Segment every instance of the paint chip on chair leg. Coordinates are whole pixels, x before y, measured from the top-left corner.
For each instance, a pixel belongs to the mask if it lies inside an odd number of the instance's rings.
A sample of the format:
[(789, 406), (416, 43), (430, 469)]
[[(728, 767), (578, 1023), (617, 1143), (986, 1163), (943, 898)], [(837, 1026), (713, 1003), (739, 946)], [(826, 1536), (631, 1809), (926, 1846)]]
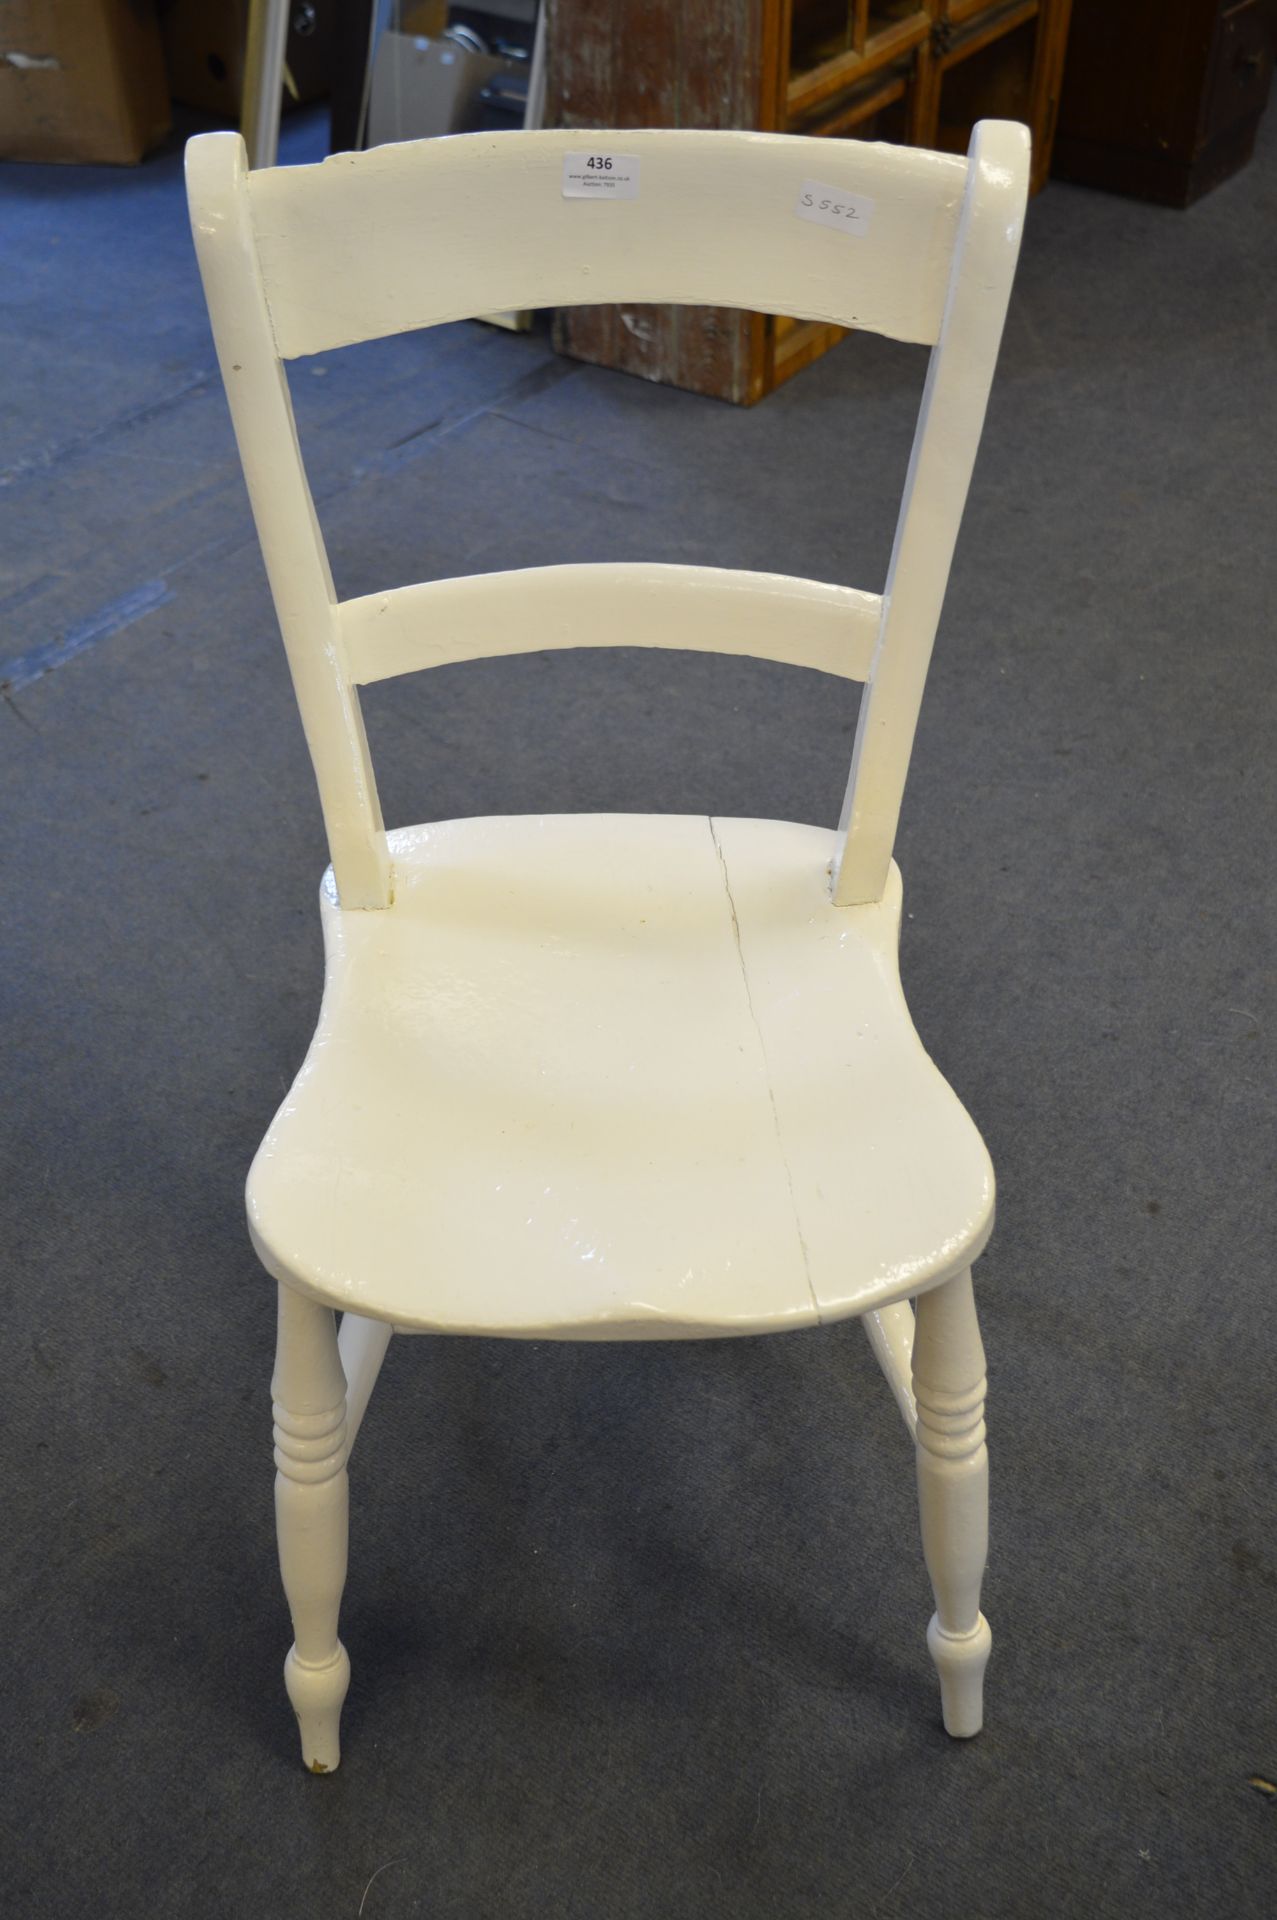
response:
[(312, 1774), (319, 1775), (325, 1774), (331, 1770), (327, 1764), (317, 1759), (309, 1762), (309, 1770)]

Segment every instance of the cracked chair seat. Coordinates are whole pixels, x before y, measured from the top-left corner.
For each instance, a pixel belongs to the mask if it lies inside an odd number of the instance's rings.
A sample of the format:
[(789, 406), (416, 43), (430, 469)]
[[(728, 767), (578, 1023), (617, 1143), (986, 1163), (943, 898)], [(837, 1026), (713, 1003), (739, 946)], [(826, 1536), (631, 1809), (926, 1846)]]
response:
[(257, 1250), (274, 1277), (331, 1305), (413, 1330), (589, 1339), (752, 1334), (864, 1314), (963, 1272), (981, 1250), (992, 1224), (993, 1173), (979, 1133), (917, 1039), (898, 981), (900, 879), (895, 867), (880, 902), (841, 909), (829, 897), (830, 831), (769, 821), (667, 816), (572, 816), (460, 820), (391, 834), (395, 902), (386, 912), (341, 912), (329, 873), (321, 896), (328, 969), (321, 1018), (307, 1059), (263, 1143), (249, 1178), (249, 1215)]

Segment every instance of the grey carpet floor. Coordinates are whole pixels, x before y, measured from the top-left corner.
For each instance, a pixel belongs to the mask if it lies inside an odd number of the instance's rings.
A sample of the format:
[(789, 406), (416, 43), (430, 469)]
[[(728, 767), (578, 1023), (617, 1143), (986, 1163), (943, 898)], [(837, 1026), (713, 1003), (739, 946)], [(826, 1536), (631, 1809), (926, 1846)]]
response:
[[(355, 1663), (340, 1774), (304, 1775), (279, 1677), (288, 1631), (273, 1564), (268, 1384), (274, 1301), (243, 1230), (242, 1175), (306, 1045), (318, 1004), (320, 821), (235, 461), (188, 241), (176, 152), (131, 173), (9, 167), (0, 172), (2, 822), (4, 1508), (2, 1902), (13, 1915), (272, 1916), (272, 1920), (948, 1916), (1268, 1916), (1277, 1911), (1277, 1806), (1249, 1780), (1277, 1780), (1277, 1515), (1274, 1510), (1274, 547), (1276, 114), (1251, 169), (1184, 214), (1053, 185), (1036, 204), (921, 728), (902, 830), (905, 983), (922, 1036), (986, 1133), (1000, 1177), (1000, 1223), (978, 1277), (991, 1381), (994, 1529), (985, 1605), (996, 1634), (985, 1735), (959, 1748), (939, 1730), (907, 1443), (858, 1329), (689, 1347), (397, 1342), (353, 1464), (353, 1550), (342, 1630)], [(468, 324), (297, 364), (292, 383), (341, 591), (500, 565), (629, 556), (751, 565), (880, 585), (922, 372), (920, 353), (855, 338), (749, 413), (557, 360), (542, 330), (517, 338)], [(390, 820), (577, 806), (835, 818), (854, 724), (854, 690), (749, 661), (583, 652), (453, 668), (370, 691), (368, 718)], [(285, 137), (294, 159), (317, 139), (303, 119)]]

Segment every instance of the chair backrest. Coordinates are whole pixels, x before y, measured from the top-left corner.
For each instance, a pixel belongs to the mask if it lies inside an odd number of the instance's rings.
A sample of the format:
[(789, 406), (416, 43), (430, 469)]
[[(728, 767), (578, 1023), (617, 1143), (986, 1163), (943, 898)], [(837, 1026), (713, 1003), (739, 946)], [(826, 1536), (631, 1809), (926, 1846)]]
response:
[[(393, 897), (386, 842), (358, 699), (359, 684), (446, 661), (548, 647), (644, 644), (743, 653), (815, 667), (866, 682), (843, 818), (835, 897), (843, 905), (879, 899), (886, 880), (922, 690), (988, 397), (1019, 244), (1028, 177), (1028, 133), (1014, 122), (978, 125), (967, 159), (876, 144), (735, 132), (546, 132), (467, 135), (337, 155), (318, 165), (248, 171), (242, 140), (229, 132), (199, 136), (187, 144), (187, 181), (197, 252), (241, 458), (321, 796), (339, 896), (345, 908), (384, 908)], [(733, 306), (868, 329), (933, 348), (887, 580), (882, 595), (778, 576), (676, 566), (563, 566), (426, 583), (338, 603), (302, 463), (283, 363), (293, 357), (493, 310), (622, 301)]]

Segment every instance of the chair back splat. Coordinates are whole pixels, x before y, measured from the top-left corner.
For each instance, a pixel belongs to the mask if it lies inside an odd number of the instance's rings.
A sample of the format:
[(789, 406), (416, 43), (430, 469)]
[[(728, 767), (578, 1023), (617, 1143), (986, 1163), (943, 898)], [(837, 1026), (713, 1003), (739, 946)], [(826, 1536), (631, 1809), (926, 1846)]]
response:
[[(357, 686), (442, 662), (552, 647), (642, 645), (752, 654), (866, 681), (832, 885), (839, 905), (879, 901), (887, 876), (922, 690), (987, 401), (1017, 253), (1028, 177), (1028, 135), (1014, 122), (978, 125), (967, 159), (875, 144), (747, 133), (629, 131), (588, 136), (601, 153), (626, 160), (622, 193), (582, 199), (570, 187), (584, 134), (560, 131), (463, 136), (337, 155), (318, 165), (250, 171), (236, 134), (203, 135), (188, 145), (188, 181), (197, 248), (240, 452), (321, 797), (340, 901), (345, 908), (385, 908), (393, 897), (390, 865)], [(933, 350), (884, 594), (768, 575), (678, 566), (562, 566), (413, 585), (338, 603), (302, 463), (283, 364), (288, 359), (488, 311), (615, 301), (727, 304), (872, 330)]]

